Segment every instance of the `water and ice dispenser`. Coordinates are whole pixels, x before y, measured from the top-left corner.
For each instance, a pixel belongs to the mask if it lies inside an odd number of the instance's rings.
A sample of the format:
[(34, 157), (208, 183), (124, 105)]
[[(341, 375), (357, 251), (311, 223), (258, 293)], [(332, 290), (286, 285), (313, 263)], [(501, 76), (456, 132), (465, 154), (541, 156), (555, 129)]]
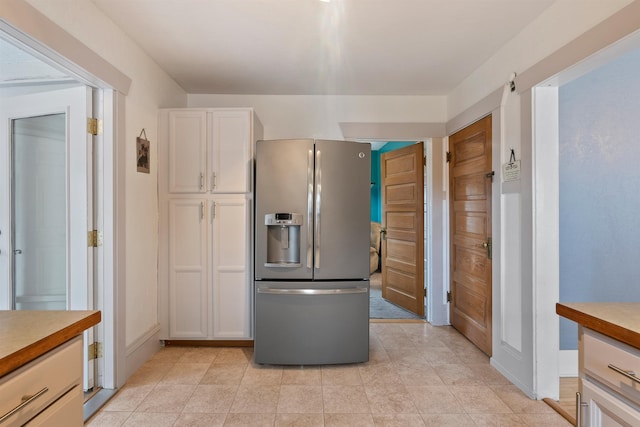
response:
[(296, 213), (273, 213), (265, 215), (265, 225), (268, 229), (267, 236), (267, 258), (266, 267), (296, 267), (300, 266), (300, 230), (302, 225), (303, 215)]

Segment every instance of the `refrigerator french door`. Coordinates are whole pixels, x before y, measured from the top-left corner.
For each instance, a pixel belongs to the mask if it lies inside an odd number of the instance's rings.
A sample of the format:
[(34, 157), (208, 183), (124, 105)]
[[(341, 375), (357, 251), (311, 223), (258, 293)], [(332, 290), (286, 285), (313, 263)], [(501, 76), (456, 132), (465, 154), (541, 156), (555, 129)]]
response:
[(254, 358), (257, 363), (274, 364), (329, 364), (362, 362), (368, 360), (369, 331), (369, 244), (370, 214), (370, 145), (355, 142), (302, 139), (258, 141), (256, 148), (255, 241), (255, 325)]

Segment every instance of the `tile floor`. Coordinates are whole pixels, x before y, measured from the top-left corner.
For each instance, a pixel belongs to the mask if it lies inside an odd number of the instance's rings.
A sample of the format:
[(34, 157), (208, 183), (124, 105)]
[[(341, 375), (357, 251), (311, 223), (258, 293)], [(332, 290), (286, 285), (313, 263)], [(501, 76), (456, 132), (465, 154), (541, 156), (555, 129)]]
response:
[(543, 402), (531, 400), (488, 364), (488, 358), (451, 327), (434, 327), (426, 323), (370, 323), (370, 362), (363, 364), (309, 367), (260, 366), (252, 363), (252, 349), (171, 347), (162, 349), (133, 375), (126, 384), (86, 425), (93, 427), (107, 426), (423, 426), (571, 426), (564, 419)]

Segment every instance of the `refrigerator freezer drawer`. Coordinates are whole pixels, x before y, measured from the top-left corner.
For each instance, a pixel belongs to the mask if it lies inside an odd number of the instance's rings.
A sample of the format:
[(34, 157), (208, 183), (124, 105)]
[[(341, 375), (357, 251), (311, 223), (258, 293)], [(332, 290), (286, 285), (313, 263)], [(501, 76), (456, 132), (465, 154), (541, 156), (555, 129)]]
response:
[(262, 364), (295, 365), (336, 364), (367, 362), (369, 357), (369, 281), (358, 281), (356, 282), (319, 282), (298, 283), (256, 282), (256, 306), (254, 352), (255, 362)]

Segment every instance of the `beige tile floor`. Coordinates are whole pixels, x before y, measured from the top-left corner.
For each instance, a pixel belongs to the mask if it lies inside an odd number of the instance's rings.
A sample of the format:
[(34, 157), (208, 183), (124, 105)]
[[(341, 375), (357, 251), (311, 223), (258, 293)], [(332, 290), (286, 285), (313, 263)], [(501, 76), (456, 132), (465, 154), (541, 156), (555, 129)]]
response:
[(434, 327), (426, 323), (370, 323), (370, 361), (364, 364), (306, 367), (263, 366), (252, 363), (252, 349), (171, 347), (162, 349), (133, 375), (126, 384), (87, 424), (92, 427), (105, 426), (435, 426), (567, 426), (571, 425), (543, 402), (529, 399), (489, 364), (488, 358), (451, 327)]

